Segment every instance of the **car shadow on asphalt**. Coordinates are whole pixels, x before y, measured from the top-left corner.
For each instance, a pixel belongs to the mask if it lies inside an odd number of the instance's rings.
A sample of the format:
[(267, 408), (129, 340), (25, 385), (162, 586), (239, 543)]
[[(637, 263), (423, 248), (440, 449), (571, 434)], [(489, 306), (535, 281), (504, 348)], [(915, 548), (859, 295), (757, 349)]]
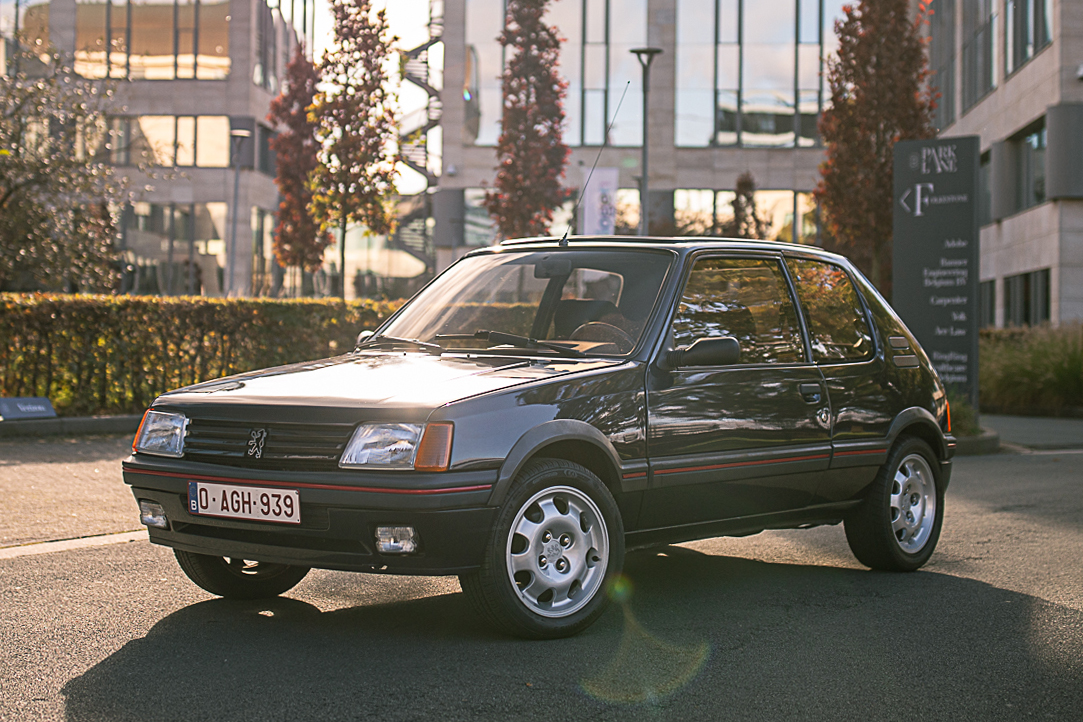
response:
[(615, 719), (670, 717), (684, 719), (1014, 719), (1029, 715), (1072, 718), (1083, 705), (1082, 613), (1032, 597), (940, 573), (891, 574), (829, 567), (771, 563), (706, 554), (679, 546), (630, 553), (617, 602), (598, 623), (575, 638), (533, 643), (499, 636), (476, 617), (462, 594), (446, 594), (408, 601), (325, 611), (290, 597), (258, 602), (205, 600), (175, 612), (64, 687), (68, 720), (351, 719)]

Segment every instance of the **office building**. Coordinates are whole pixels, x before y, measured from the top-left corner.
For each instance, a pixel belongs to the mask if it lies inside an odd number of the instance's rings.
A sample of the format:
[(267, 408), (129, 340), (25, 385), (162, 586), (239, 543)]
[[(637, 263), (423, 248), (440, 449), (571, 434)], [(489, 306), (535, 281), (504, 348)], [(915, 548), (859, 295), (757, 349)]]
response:
[(980, 191), (980, 229), (982, 325), (1002, 327), (1083, 320), (1083, 3), (1070, 0), (934, 0), (929, 57), (942, 98), (937, 120), (941, 136), (979, 135), (981, 142)]
[(110, 159), (130, 182), (132, 198), (121, 210), (119, 245), (128, 264), (123, 288), (133, 293), (228, 295), (243, 296), (288, 293), (290, 280), (273, 261), (271, 241), (279, 194), (274, 183), (275, 161), (269, 143), (275, 132), (265, 119), (302, 29), (307, 29), (312, 0), (289, 0), (285, 8), (289, 23), (274, 0), (3, 0), (0, 30), (4, 38), (4, 59), (10, 58), (16, 28), (24, 44), (43, 53), (51, 46), (64, 55), (80, 76), (115, 83), (117, 102), (109, 120), (112, 133)]
[[(641, 68), (631, 49), (649, 46), (663, 49), (651, 66), (648, 123), (650, 219), (653, 227), (715, 227), (726, 220), (739, 174), (750, 172), (756, 181), (759, 211), (770, 224), (768, 237), (815, 243), (818, 231), (812, 196), (823, 154), (816, 121), (826, 102), (823, 59), (835, 49), (834, 21), (842, 14), (839, 0), (553, 0), (546, 19), (566, 39), (561, 50), (561, 73), (567, 81), (565, 142), (572, 148), (565, 183), (580, 188), (604, 140), (608, 123), (613, 126), (598, 166), (619, 169), (618, 209), (632, 224), (638, 216), (638, 185), (643, 137)], [(443, 166), (435, 205), (437, 261), (442, 268), (470, 246), (491, 244), (495, 233), (480, 201), (494, 182), (501, 106), (501, 72), (505, 53), (497, 41), (504, 21), (505, 0), (468, 0), (446, 4), (444, 24)], [(566, 212), (555, 226), (568, 222)]]

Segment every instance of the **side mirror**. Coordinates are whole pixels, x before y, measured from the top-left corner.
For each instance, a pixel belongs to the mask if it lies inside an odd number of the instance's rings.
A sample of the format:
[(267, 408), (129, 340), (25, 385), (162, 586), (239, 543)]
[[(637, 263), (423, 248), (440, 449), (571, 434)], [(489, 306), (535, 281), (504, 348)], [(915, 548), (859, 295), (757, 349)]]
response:
[(708, 338), (704, 337), (696, 340), (689, 346), (666, 352), (660, 360), (665, 362), (660, 365), (665, 371), (687, 366), (720, 366), (736, 364), (739, 360), (740, 354), (739, 342), (732, 337)]
[(359, 333), (356, 340), (355, 347), (359, 346), (369, 338), (373, 335), (374, 332), (370, 330), (364, 330)]

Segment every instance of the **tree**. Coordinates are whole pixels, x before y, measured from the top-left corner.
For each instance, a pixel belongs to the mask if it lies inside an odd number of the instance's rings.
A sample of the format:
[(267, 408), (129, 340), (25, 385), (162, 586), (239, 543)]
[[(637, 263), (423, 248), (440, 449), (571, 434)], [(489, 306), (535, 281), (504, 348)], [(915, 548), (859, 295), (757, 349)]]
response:
[(317, 93), (310, 114), (320, 146), (317, 166), (311, 178), (313, 196), (311, 209), (323, 232), (336, 225), (341, 229), (340, 258), (341, 295), (345, 297), (345, 235), (348, 223), (362, 223), (371, 234), (389, 234), (394, 231), (396, 218), (393, 200), (396, 157), (397, 122), (394, 109), (395, 95), (389, 88), (388, 70), (392, 68), (392, 36), (383, 10), (373, 11), (370, 0), (332, 0), (335, 41), (320, 63), (319, 70), (325, 89)]
[(287, 68), (285, 83), (282, 93), (272, 101), (267, 120), (283, 129), (269, 142), (276, 155), (276, 182), (281, 196), (274, 242), (275, 257), (280, 266), (301, 268), (314, 273), (320, 267), (325, 249), (332, 241), (330, 234), (320, 228), (309, 211), (313, 196), (309, 180), (319, 163), (315, 124), (307, 115), (315, 97), (320, 77), (299, 45)]
[(117, 283), (116, 224), (115, 211), (121, 200), (121, 189), (108, 162), (109, 140), (106, 112), (114, 100), (110, 87), (79, 78), (55, 56), (43, 64), (37, 56), (23, 55), (19, 67), (33, 69), (33, 78), (22, 72), (0, 78), (0, 290), (111, 291)]
[(928, 13), (926, 3), (919, 1), (916, 17), (909, 18), (909, 0), (862, 0), (857, 7), (845, 6), (845, 18), (835, 23), (839, 42), (838, 56), (827, 61), (827, 77), (831, 92), (831, 106), (822, 113), (819, 128), (827, 148), (827, 159), (821, 166), (821, 180), (814, 194), (822, 209), (828, 245), (851, 257), (880, 290), (890, 297), (892, 247), (893, 181), (893, 148), (901, 140), (933, 137), (932, 113), (936, 104), (936, 91), (926, 84), (929, 76), (920, 29)]
[(751, 172), (747, 171), (738, 176), (734, 198), (732, 202), (733, 217), (721, 225), (720, 232), (722, 236), (734, 238), (755, 239), (765, 239), (770, 229), (770, 224), (759, 216), (755, 202), (756, 183)]
[(563, 105), (566, 83), (557, 72), (560, 42), (556, 29), (541, 21), (550, 0), (508, 0), (506, 26), (498, 39), (502, 46), (515, 50), (503, 75), (503, 100), (502, 131), (496, 148), (499, 165), (494, 189), (486, 195), (485, 206), (496, 222), (501, 236), (506, 238), (547, 234), (554, 210), (569, 196), (560, 183), (570, 150), (562, 141)]

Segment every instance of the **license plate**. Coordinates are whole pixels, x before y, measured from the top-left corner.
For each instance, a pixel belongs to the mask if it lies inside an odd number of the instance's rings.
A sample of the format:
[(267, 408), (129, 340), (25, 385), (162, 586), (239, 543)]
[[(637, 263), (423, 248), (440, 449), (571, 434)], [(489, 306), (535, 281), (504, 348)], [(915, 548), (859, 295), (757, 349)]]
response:
[(198, 515), (300, 524), (299, 496), (298, 491), (285, 489), (217, 484), (191, 481), (188, 485), (189, 512)]

